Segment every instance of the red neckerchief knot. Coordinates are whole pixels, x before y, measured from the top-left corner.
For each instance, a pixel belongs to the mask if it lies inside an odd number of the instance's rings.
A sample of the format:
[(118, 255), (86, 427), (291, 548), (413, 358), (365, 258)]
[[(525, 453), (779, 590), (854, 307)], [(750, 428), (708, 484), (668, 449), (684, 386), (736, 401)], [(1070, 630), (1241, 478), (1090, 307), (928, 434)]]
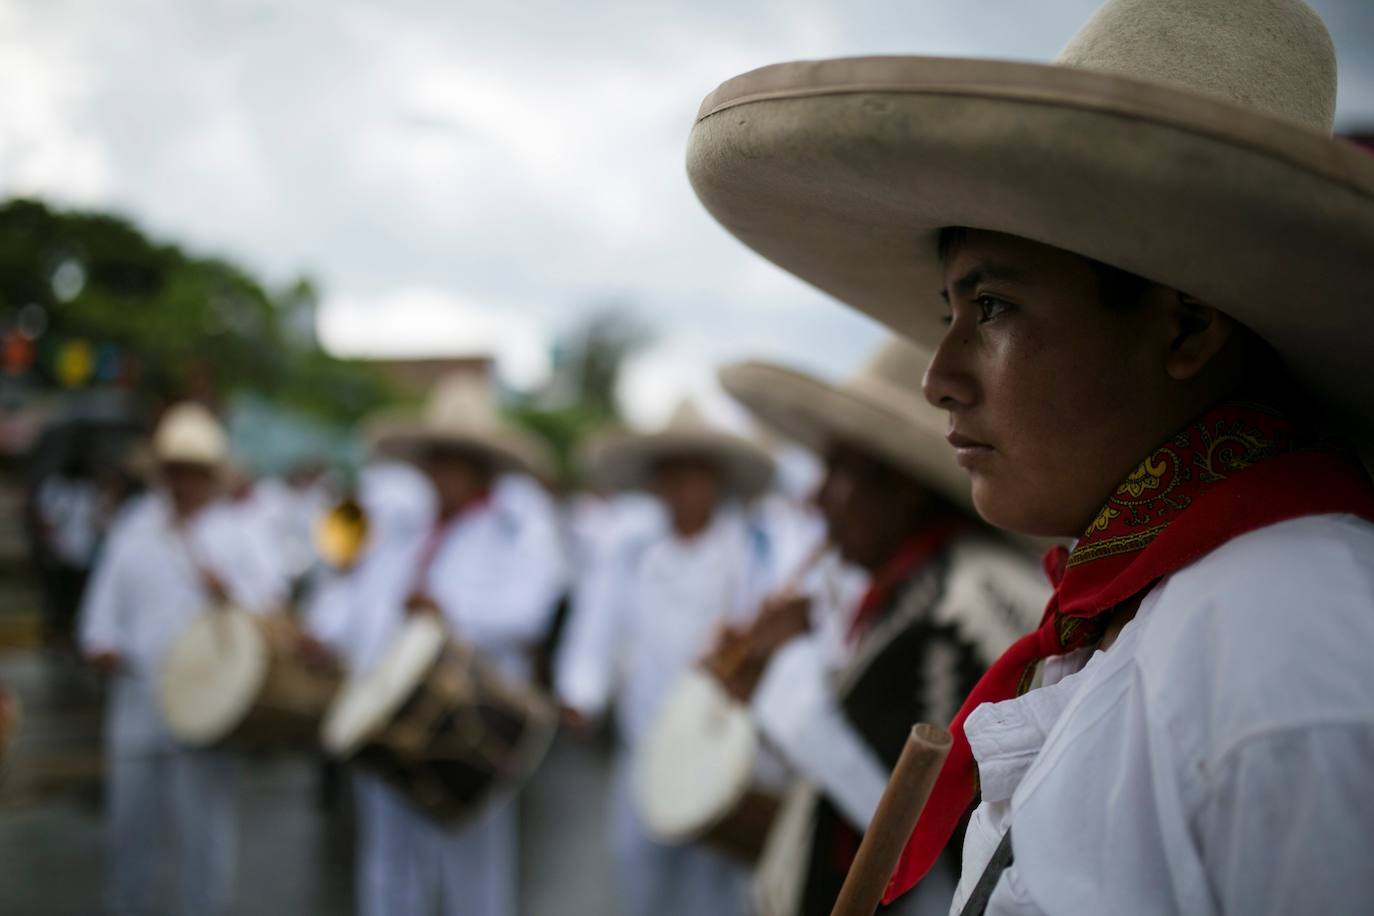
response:
[(1112, 610), (1149, 590), (1154, 584), (1242, 534), (1295, 517), (1346, 512), (1374, 521), (1374, 489), (1359, 462), (1347, 451), (1306, 442), (1299, 427), (1277, 411), (1254, 403), (1229, 402), (1214, 408), (1155, 450), (1121, 482), (1070, 552), (1058, 547), (1045, 557), (1045, 569), (1055, 587), (1039, 628), (1014, 643), (984, 674), (951, 723), (953, 746), (884, 897), (889, 903), (914, 886), (931, 867), (976, 797), (976, 764), (963, 729), (967, 716), (981, 704), (1011, 699), (1028, 689), (1036, 664), (1044, 658), (1098, 642)]

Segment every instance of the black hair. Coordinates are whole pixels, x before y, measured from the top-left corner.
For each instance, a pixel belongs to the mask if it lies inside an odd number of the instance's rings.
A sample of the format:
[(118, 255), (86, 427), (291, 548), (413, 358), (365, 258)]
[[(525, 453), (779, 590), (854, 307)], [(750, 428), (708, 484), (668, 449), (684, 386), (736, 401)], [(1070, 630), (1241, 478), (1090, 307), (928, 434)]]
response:
[[(1073, 253), (1088, 263), (1096, 276), (1102, 303), (1108, 308), (1124, 311), (1134, 308), (1143, 302), (1147, 293), (1157, 284), (1149, 279), (1088, 257)], [(966, 227), (944, 227), (938, 232), (937, 249), (941, 261), (947, 260), (967, 238), (971, 230)]]

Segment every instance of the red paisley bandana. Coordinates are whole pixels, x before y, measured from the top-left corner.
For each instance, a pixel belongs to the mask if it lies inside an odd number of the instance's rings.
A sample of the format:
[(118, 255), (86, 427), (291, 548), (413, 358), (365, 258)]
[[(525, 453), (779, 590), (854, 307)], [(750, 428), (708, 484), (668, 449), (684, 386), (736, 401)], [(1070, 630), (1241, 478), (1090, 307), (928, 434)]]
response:
[(1061, 548), (1048, 554), (1045, 564), (1055, 588), (1039, 628), (1016, 642), (991, 666), (961, 707), (950, 728), (955, 743), (884, 896), (889, 903), (914, 886), (931, 867), (976, 796), (976, 765), (963, 729), (967, 716), (982, 703), (1008, 700), (1025, 691), (1037, 661), (1098, 641), (1113, 609), (1148, 590), (1153, 584), (1240, 535), (1288, 519), (1343, 511), (1374, 521), (1374, 489), (1360, 464), (1346, 453), (1301, 442), (1299, 428), (1269, 408), (1247, 403), (1226, 403), (1212, 410), (1149, 455), (1119, 486), (1070, 553)]

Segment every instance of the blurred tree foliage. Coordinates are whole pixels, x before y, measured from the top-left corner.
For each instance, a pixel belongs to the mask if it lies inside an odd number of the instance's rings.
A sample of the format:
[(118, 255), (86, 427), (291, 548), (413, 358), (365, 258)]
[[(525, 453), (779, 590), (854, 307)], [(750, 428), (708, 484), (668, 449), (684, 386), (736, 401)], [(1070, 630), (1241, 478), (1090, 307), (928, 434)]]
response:
[(634, 316), (630, 303), (611, 301), (595, 306), (557, 342), (553, 356), (553, 370), (549, 382), (538, 391), (517, 399), (509, 411), (511, 418), (543, 438), (555, 452), (563, 484), (576, 483), (580, 470), (576, 465), (578, 446), (598, 430), (622, 425), (616, 397), (617, 382), (625, 361), (652, 341), (652, 330)]
[(102, 213), (57, 211), (37, 201), (20, 199), (0, 205), (0, 318), (6, 327), (15, 327), (23, 310), (44, 316), (38, 348), (65, 339), (83, 339), (116, 345), (135, 357), (138, 366), (133, 385), (141, 393), (159, 400), (192, 395), (216, 400), (244, 388), (329, 420), (347, 422), (390, 399), (390, 386), (373, 368), (361, 363), (333, 358), (320, 350), (313, 338), (313, 316), (318, 294), (308, 279), (300, 279), (280, 290), (270, 290), (241, 268), (224, 260), (192, 256), (175, 245), (156, 244), (125, 219)]
[(616, 387), (620, 371), (628, 358), (652, 341), (652, 331), (634, 316), (628, 303), (609, 302), (596, 307), (559, 342), (554, 361), (553, 393), (555, 397), (581, 406), (604, 422), (618, 419)]

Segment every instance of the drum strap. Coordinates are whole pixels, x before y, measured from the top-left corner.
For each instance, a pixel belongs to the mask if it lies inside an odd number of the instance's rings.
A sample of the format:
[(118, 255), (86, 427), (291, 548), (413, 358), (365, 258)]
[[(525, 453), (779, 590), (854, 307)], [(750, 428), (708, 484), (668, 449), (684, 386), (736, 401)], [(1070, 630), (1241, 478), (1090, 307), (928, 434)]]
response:
[(213, 584), (217, 577), (213, 574), (208, 564), (203, 562), (193, 542), (190, 528), (191, 520), (173, 520), (172, 524), (178, 540), (202, 590), (209, 596), (213, 596), (215, 591)]
[(441, 520), (434, 525), (426, 537), (416, 562), (409, 591), (413, 593), (423, 590), (428, 573), (432, 566), (449, 527), (448, 520)]
[(992, 894), (1002, 874), (1013, 862), (1013, 853), (1010, 828), (1008, 828), (967, 900), (963, 908), (960, 912), (960, 916), (984, 916)]

